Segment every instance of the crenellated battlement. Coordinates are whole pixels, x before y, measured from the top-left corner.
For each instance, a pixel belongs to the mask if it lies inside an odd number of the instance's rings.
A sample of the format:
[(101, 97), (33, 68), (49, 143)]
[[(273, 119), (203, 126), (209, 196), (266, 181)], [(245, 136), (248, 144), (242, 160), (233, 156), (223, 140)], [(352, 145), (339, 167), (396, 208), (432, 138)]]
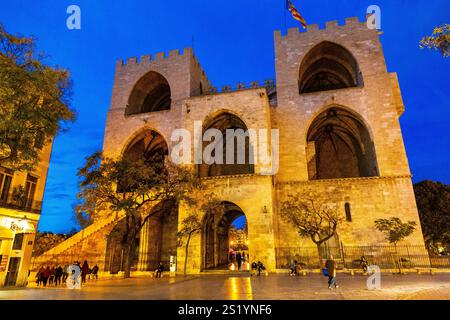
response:
[[(145, 64), (146, 65), (150, 63), (157, 62), (161, 62), (165, 61), (169, 62), (183, 58), (187, 56), (194, 56), (192, 48), (184, 48), (182, 51), (179, 49), (172, 50), (168, 52), (159, 52), (152, 55), (150, 54), (141, 56), (140, 58), (134, 57), (127, 58), (126, 60), (120, 59), (116, 61), (116, 67), (127, 67)], [(198, 61), (195, 59), (197, 62), (198, 65)]]
[(335, 30), (339, 29), (341, 30), (347, 28), (367, 28), (366, 21), (359, 21), (359, 17), (351, 17), (345, 19), (344, 24), (339, 24), (339, 20), (328, 21), (325, 23), (325, 27), (320, 28), (318, 24), (313, 24), (307, 25), (307, 30), (302, 30), (298, 27), (289, 28), (286, 35), (283, 35), (280, 30), (275, 30), (275, 37), (288, 37), (302, 35), (311, 34), (328, 30)]
[(224, 85), (220, 88), (215, 87), (211, 87), (209, 91), (205, 92), (204, 91), (204, 95), (214, 94), (221, 93), (227, 93), (246, 90), (253, 89), (265, 88), (269, 91), (271, 91), (275, 89), (275, 82), (273, 79), (269, 79), (261, 83), (258, 81), (252, 81), (248, 83), (239, 82), (233, 86), (231, 85)]

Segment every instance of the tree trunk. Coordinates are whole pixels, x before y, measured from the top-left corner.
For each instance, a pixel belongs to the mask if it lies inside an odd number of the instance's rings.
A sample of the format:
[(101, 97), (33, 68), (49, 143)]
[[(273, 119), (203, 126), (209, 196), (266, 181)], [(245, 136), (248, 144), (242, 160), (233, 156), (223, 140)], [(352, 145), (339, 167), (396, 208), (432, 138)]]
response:
[(130, 242), (130, 239), (128, 239), (127, 247), (127, 251), (125, 257), (124, 277), (125, 278), (130, 278), (130, 273), (131, 263), (134, 256), (135, 239), (132, 237)]
[(191, 237), (191, 233), (189, 233), (185, 248), (185, 252), (184, 269), (184, 274), (186, 277), (187, 268), (188, 252), (189, 245)]
[(320, 243), (316, 243), (318, 252), (318, 256), (319, 268), (319, 272), (321, 271), (322, 267), (322, 256), (321, 245)]
[(395, 252), (397, 264), (399, 271), (400, 276), (402, 273), (401, 258), (399, 256), (397, 249), (397, 245), (398, 244), (394, 243)]

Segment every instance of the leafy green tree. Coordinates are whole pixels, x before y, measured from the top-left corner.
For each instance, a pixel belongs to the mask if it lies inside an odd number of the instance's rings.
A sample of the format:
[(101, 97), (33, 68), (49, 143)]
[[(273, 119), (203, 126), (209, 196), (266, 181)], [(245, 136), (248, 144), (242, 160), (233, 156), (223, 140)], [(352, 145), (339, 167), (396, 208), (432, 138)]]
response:
[(397, 262), (399, 270), (399, 273), (401, 273), (401, 261), (398, 257), (397, 244), (412, 234), (415, 230), (416, 226), (416, 222), (412, 221), (406, 222), (408, 223), (403, 223), (398, 217), (392, 217), (388, 219), (379, 219), (375, 220), (375, 228), (381, 232), (385, 233), (387, 239), (390, 243), (394, 245), (395, 251), (397, 258)]
[(99, 151), (87, 158), (86, 165), (77, 172), (80, 179), (80, 191), (78, 195), (79, 203), (76, 210), (82, 212), (93, 220), (109, 215), (113, 212), (117, 214), (124, 214), (125, 230), (122, 238), (122, 243), (125, 249), (124, 258), (124, 277), (129, 278), (131, 264), (135, 249), (135, 238), (150, 217), (168, 212), (181, 202), (191, 205), (195, 205), (195, 200), (191, 195), (201, 187), (200, 181), (193, 171), (181, 166), (176, 166), (157, 155), (146, 160), (132, 160), (125, 157), (117, 160), (104, 157)]
[(437, 253), (439, 244), (446, 246), (450, 245), (450, 186), (438, 182), (428, 181), (423, 181), (414, 185), (414, 190), (421, 224), (427, 246), (430, 251)]
[(69, 106), (71, 94), (71, 84), (68, 71), (63, 69), (49, 66), (43, 63), (44, 55), (36, 50), (36, 42), (34, 38), (28, 38), (7, 33), (1, 24), (0, 26), (0, 166), (6, 166), (15, 170), (31, 170), (37, 164), (40, 150), (45, 144), (49, 143), (58, 132), (64, 129), (64, 125), (74, 120), (75, 115)]
[(436, 27), (433, 31), (432, 35), (424, 37), (420, 42), (420, 46), (422, 49), (425, 48), (434, 49), (439, 51), (443, 57), (450, 57), (450, 24), (444, 24), (444, 25)]
[(331, 206), (316, 199), (302, 196), (297, 194), (296, 196), (290, 195), (289, 196), (288, 200), (281, 203), (281, 214), (284, 219), (296, 228), (300, 236), (310, 238), (317, 246), (318, 253), (319, 269), (322, 264), (322, 250), (321, 246), (335, 235), (338, 227), (342, 220), (342, 218), (338, 211), (336, 206)]

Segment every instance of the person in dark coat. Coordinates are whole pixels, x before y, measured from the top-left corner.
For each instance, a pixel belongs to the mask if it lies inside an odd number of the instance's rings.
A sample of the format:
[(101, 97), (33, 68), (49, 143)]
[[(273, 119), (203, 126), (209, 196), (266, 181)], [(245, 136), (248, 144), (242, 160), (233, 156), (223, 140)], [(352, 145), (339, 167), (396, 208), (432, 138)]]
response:
[(48, 279), (49, 279), (51, 275), (51, 271), (48, 265), (45, 270), (44, 270), (42, 274), (42, 278), (43, 286), (46, 287)]
[(99, 268), (96, 264), (92, 269), (92, 272), (93, 278), (98, 279), (98, 274)]
[(81, 277), (82, 283), (84, 283), (86, 282), (86, 278), (87, 274), (89, 274), (90, 271), (89, 266), (87, 261), (85, 260), (82, 267), (81, 268)]
[(242, 257), (240, 252), (239, 251), (236, 255), (237, 267), (237, 271), (239, 271), (241, 267), (242, 263)]
[(258, 261), (257, 264), (257, 276), (260, 276), (261, 272), (261, 271), (266, 269), (265, 267), (261, 261)]
[(256, 261), (252, 262), (251, 267), (251, 276), (256, 275), (257, 273), (258, 266), (256, 262), (254, 262)]
[(164, 267), (161, 261), (158, 265), (156, 270), (155, 271), (156, 275), (154, 276), (157, 278), (161, 278), (163, 270), (164, 270)]
[(335, 289), (339, 287), (336, 282), (337, 266), (336, 261), (334, 260), (332, 254), (328, 260), (327, 260), (325, 264), (325, 268), (327, 269), (328, 275), (328, 288), (331, 289), (331, 286), (334, 285)]
[(46, 269), (42, 266), (38, 271), (36, 275), (36, 282), (37, 286), (41, 286), (39, 285), (43, 284), (43, 274), (45, 270)]
[(368, 265), (369, 265), (367, 259), (366, 260), (365, 256), (361, 256), (360, 261), (360, 265), (362, 268), (364, 273), (367, 273)]
[(61, 284), (61, 278), (63, 274), (63, 270), (61, 266), (59, 265), (55, 270), (54, 274), (55, 276), (54, 275), (55, 281), (55, 286), (57, 286)]

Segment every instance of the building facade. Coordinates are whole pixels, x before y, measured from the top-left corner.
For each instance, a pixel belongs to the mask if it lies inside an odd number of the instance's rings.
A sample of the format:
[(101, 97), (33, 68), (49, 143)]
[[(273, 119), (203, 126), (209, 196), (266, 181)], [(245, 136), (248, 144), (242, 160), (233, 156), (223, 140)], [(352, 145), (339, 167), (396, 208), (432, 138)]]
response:
[[(246, 142), (246, 162), (227, 165), (203, 163), (194, 167), (209, 191), (224, 202), (224, 213), (202, 215), (203, 230), (194, 236), (189, 247), (187, 273), (196, 273), (226, 265), (228, 258), (230, 225), (238, 216), (246, 215), (250, 261), (262, 260), (269, 271), (283, 269), (293, 257), (305, 257), (305, 252), (315, 246), (310, 239), (299, 237), (298, 232), (281, 217), (279, 205), (291, 195), (299, 195), (337, 206), (346, 220), (338, 226), (337, 235), (327, 242), (325, 256), (331, 254), (339, 255), (344, 246), (360, 247), (387, 244), (383, 234), (375, 230), (374, 221), (380, 218), (398, 217), (405, 221), (415, 221), (419, 227), (403, 243), (418, 247), (421, 254), (426, 253), (413, 191), (410, 171), (399, 121), (404, 107), (396, 74), (388, 72), (378, 34), (356, 18), (349, 18), (342, 27), (335, 21), (327, 23), (323, 30), (312, 24), (305, 33), (295, 28), (289, 29), (287, 35), (275, 32), (275, 52), (276, 82), (239, 84), (234, 88), (224, 86), (219, 94), (211, 84), (191, 49), (147, 56), (117, 62), (111, 105), (107, 119), (103, 150), (106, 156), (114, 158), (127, 156), (148, 157), (157, 152), (169, 154), (178, 141), (171, 141), (174, 129), (185, 128), (194, 136), (196, 123), (201, 120), (201, 130), (214, 129), (224, 132), (229, 129), (278, 129), (279, 135), (276, 139), (266, 130), (265, 139), (279, 150), (279, 165), (275, 174), (268, 175), (265, 165), (247, 160), (255, 154), (254, 146)], [(111, 215), (109, 219), (97, 222), (41, 257), (39, 261), (82, 260), (86, 257), (106, 272), (116, 273), (122, 269), (122, 248), (111, 235), (120, 228), (120, 216)], [(161, 260), (167, 267), (171, 256), (178, 260), (177, 272), (184, 272), (185, 249), (177, 246), (176, 233), (189, 210), (181, 206), (161, 217), (152, 217), (141, 231), (135, 265), (135, 270), (152, 271)], [(196, 147), (192, 141), (192, 154)]]
[(41, 149), (39, 162), (35, 169), (31, 172), (18, 172), (4, 167), (0, 167), (0, 286), (26, 286), (27, 284), (37, 227), (40, 216), (52, 145), (51, 143)]

